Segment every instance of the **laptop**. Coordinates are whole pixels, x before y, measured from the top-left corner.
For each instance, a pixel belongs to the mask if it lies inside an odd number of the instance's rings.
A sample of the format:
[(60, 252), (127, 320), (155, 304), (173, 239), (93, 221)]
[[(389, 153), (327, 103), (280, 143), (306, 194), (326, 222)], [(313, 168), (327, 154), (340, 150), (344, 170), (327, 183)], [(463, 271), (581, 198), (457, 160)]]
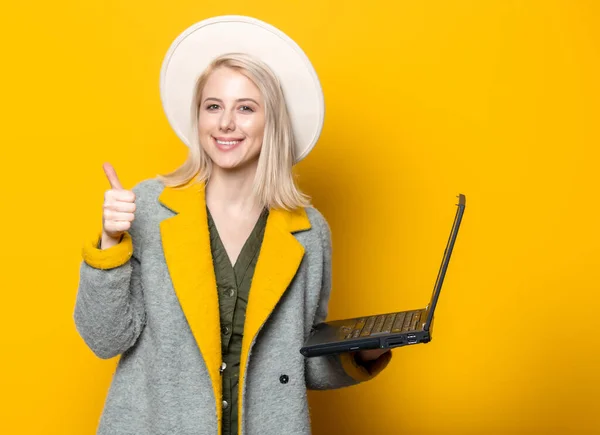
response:
[(306, 357), (313, 357), (362, 350), (378, 348), (392, 348), (429, 342), (432, 338), (432, 329), (434, 313), (465, 209), (466, 199), (465, 195), (459, 194), (456, 214), (429, 304), (424, 308), (414, 310), (379, 314), (340, 320), (324, 322), (315, 326), (299, 352)]

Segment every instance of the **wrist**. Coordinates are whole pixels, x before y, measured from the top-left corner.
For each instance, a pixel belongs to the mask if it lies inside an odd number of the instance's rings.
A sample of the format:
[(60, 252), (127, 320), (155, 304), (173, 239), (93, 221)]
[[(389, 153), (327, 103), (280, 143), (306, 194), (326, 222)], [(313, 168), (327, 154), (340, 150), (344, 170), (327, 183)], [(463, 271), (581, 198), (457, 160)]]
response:
[(122, 233), (118, 238), (116, 238), (109, 236), (104, 232), (103, 231), (98, 245), (98, 249), (104, 250), (112, 247), (115, 246), (120, 243), (123, 237)]

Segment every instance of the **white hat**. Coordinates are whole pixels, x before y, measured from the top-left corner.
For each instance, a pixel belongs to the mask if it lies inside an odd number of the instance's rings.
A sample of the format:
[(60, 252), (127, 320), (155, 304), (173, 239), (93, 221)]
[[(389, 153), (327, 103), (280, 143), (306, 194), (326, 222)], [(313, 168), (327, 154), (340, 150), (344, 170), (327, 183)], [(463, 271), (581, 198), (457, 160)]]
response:
[(191, 106), (197, 78), (216, 57), (228, 53), (246, 53), (259, 59), (268, 65), (280, 81), (293, 127), (296, 145), (296, 163), (308, 155), (320, 136), (324, 119), (324, 101), (322, 89), (316, 73), (310, 61), (303, 51), (292, 39), (276, 28), (257, 19), (243, 16), (219, 16), (196, 23), (180, 34), (171, 45), (162, 64), (160, 79), (160, 91), (162, 103), (169, 123), (179, 138), (188, 146), (190, 145), (191, 123)]

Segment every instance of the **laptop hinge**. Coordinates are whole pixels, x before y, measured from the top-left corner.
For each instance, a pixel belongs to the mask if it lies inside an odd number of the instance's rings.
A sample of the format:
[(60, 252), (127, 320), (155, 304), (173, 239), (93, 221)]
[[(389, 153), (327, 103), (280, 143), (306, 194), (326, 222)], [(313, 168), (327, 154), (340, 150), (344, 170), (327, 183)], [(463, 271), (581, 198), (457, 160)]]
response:
[(429, 330), (429, 326), (427, 323), (427, 322), (429, 311), (430, 304), (427, 304), (424, 311), (425, 311), (425, 320), (422, 324), (422, 328), (424, 331), (428, 331)]

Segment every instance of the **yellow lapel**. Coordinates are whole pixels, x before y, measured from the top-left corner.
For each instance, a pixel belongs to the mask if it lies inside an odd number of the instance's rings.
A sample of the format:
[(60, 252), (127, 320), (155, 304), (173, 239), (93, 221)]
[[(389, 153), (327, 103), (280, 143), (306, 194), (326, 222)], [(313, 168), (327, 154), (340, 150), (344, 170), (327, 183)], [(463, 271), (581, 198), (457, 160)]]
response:
[[(221, 350), (219, 304), (210, 245), (210, 238), (207, 221), (204, 184), (192, 181), (180, 188), (165, 187), (159, 198), (161, 203), (177, 214), (162, 221), (160, 225), (164, 254), (175, 292), (206, 365), (213, 385), (218, 423), (218, 433), (221, 433), (221, 407), (222, 383), (219, 371), (222, 360)], [(246, 313), (240, 363), (238, 409), (242, 409), (244, 378), (250, 350), (258, 332), (293, 279), (304, 256), (304, 247), (293, 237), (294, 232), (310, 229), (310, 222), (304, 208), (292, 211), (271, 210), (266, 225), (264, 237), (252, 281)], [(241, 417), (237, 423), (241, 434)]]
[[(243, 391), (245, 383), (246, 366), (251, 347), (259, 330), (271, 313), (295, 275), (304, 255), (304, 248), (291, 233), (311, 228), (305, 209), (298, 209), (294, 211), (271, 210), (267, 221), (263, 240), (251, 285), (245, 320), (240, 362), (238, 401), (238, 409), (243, 410)], [(241, 433), (241, 417), (238, 422), (238, 433)]]
[(191, 182), (181, 188), (165, 188), (159, 198), (160, 202), (178, 215), (163, 220), (160, 225), (164, 254), (174, 288), (183, 311), (206, 364), (213, 386), (216, 402), (216, 411), (220, 434), (221, 418), (221, 395), (222, 385), (219, 370), (222, 361), (221, 352), (220, 320), (218, 299), (207, 220), (204, 190), (204, 183)]

